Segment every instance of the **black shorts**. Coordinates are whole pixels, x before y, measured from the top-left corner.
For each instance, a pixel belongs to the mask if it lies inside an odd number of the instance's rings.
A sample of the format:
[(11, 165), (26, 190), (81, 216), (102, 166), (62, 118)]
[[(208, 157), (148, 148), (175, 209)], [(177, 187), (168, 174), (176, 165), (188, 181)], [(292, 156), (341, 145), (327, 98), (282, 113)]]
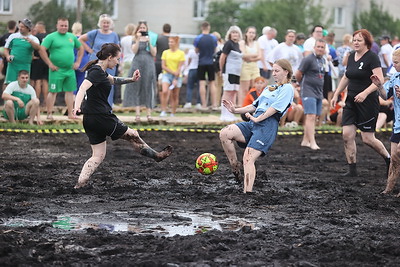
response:
[(198, 80), (200, 81), (202, 80), (206, 80), (206, 74), (207, 72), (208, 81), (214, 81), (215, 79), (215, 70), (214, 65), (199, 65), (197, 71)]
[(379, 102), (378, 97), (376, 92), (372, 92), (362, 103), (354, 103), (354, 96), (348, 95), (346, 99), (345, 105), (343, 111), (342, 126), (351, 125), (355, 125), (360, 131), (367, 132), (375, 132), (376, 126), (376, 122), (378, 117), (379, 109)]
[(33, 80), (40, 80), (45, 79), (43, 80), (48, 80), (49, 70), (48, 66), (43, 60), (39, 59), (34, 59), (36, 60), (32, 60), (31, 66), (30, 79)]
[(86, 133), (89, 139), (90, 145), (95, 145), (106, 141), (106, 137), (109, 136), (114, 140), (119, 139), (129, 128), (122, 122), (113, 114), (84, 114), (83, 119), (83, 125)]
[(332, 80), (331, 75), (328, 74), (328, 72), (325, 72), (324, 78), (323, 89), (323, 95), (325, 99), (328, 99), (328, 93), (331, 92), (332, 92)]
[(391, 138), (390, 136), (390, 141), (394, 143), (398, 143), (396, 144), (400, 143), (400, 133), (392, 133)]

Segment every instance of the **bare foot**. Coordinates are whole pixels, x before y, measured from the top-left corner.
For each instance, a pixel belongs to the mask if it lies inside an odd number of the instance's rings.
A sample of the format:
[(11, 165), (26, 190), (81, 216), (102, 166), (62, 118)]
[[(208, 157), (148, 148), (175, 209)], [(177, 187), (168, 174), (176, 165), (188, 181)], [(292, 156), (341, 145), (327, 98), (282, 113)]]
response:
[(302, 141), (301, 144), (301, 146), (306, 147), (311, 147), (311, 144), (308, 142)]
[(321, 148), (316, 144), (308, 146), (313, 150), (318, 150)]
[(84, 183), (77, 182), (77, 183), (74, 187), (74, 189), (78, 189), (83, 187), (87, 185), (87, 182), (82, 182)]
[(232, 172), (234, 175), (235, 176), (235, 180), (240, 183), (243, 181), (243, 177), (241, 173), (242, 166), (241, 162), (238, 161), (236, 164), (234, 164), (231, 166)]
[(50, 113), (48, 116), (47, 114), (47, 119), (50, 120), (54, 120), (53, 117), (52, 113), (51, 115)]
[(165, 147), (162, 151), (157, 153), (157, 155), (155, 159), (156, 162), (159, 162), (170, 156), (173, 150), (173, 147), (169, 145)]

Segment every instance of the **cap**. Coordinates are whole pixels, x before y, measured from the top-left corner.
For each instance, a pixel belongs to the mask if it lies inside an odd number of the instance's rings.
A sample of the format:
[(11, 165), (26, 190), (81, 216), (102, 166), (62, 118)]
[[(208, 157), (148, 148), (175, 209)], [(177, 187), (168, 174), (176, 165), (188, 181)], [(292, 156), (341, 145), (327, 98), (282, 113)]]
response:
[(386, 35), (382, 35), (379, 39), (380, 40), (386, 40), (390, 41), (390, 36)]
[(23, 18), (25, 19), (19, 21), (19, 23), (21, 23), (26, 26), (29, 30), (32, 30), (33, 25), (31, 21), (32, 20), (30, 20), (26, 18)]

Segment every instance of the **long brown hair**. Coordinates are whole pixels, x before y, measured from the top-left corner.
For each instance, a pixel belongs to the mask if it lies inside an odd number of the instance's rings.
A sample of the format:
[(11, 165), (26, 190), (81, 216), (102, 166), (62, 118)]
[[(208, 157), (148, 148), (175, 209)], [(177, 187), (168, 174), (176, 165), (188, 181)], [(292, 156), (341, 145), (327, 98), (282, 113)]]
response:
[(113, 43), (104, 43), (101, 47), (100, 52), (99, 50), (96, 54), (97, 59), (93, 60), (89, 62), (84, 66), (83, 71), (85, 71), (93, 65), (98, 63), (99, 60), (104, 60), (108, 58), (109, 56), (114, 57), (116, 57), (121, 50), (119, 46), (117, 44)]

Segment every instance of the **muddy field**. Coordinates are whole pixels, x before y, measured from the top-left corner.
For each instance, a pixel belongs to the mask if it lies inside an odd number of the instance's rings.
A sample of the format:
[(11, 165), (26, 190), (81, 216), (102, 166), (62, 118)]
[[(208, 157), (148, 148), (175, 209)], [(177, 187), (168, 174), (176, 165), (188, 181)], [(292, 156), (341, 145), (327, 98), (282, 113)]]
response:
[[(258, 171), (253, 194), (243, 194), (241, 185), (236, 183), (231, 175), (216, 133), (141, 132), (142, 137), (154, 148), (161, 149), (167, 144), (173, 145), (175, 150), (170, 158), (158, 164), (135, 153), (123, 140), (108, 143), (108, 153), (105, 161), (94, 175), (88, 186), (78, 190), (73, 189), (84, 161), (90, 156), (90, 147), (84, 134), (29, 134), (0, 133), (0, 188), (1, 192), (0, 213), (0, 266), (7, 266), (185, 266), (398, 266), (400, 255), (399, 199), (395, 198), (399, 187), (389, 196), (379, 195), (386, 183), (384, 160), (358, 140), (358, 166), (360, 177), (350, 179), (338, 176), (346, 169), (341, 136), (337, 134), (317, 135), (317, 141), (322, 150), (314, 151), (300, 147), (301, 136), (279, 136), (269, 155), (256, 162)], [(203, 152), (212, 152), (218, 157), (220, 164), (218, 171), (212, 176), (203, 176), (194, 169), (195, 158)], [(376, 134), (389, 148), (389, 133)]]

